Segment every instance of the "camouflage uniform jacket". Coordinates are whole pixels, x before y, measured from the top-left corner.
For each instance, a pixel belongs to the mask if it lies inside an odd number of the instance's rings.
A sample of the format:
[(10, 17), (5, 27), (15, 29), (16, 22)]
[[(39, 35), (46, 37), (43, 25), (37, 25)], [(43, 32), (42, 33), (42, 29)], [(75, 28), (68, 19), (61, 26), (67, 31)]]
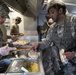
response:
[[(0, 47), (2, 47), (2, 43), (3, 41), (2, 36), (3, 38), (3, 34), (0, 28)], [(0, 58), (1, 60), (2, 56), (0, 53)]]
[(0, 28), (0, 47), (2, 46), (3, 38), (2, 40), (3, 34), (1, 30)]
[[(75, 40), (76, 34), (76, 17), (74, 16), (68, 16), (70, 15), (66, 16), (65, 20), (64, 21), (64, 22), (57, 23), (53, 23), (49, 29), (49, 31), (48, 32), (45, 40), (39, 44), (39, 50), (43, 50), (48, 48), (49, 47), (51, 48), (47, 50), (45, 50), (43, 58), (43, 65), (46, 65), (44, 67), (46, 75), (54, 75), (54, 74), (60, 67), (58, 61), (60, 60), (58, 59), (59, 57), (57, 53), (62, 49), (65, 49), (66, 51), (66, 49), (70, 44), (73, 40), (74, 38)], [(64, 69), (64, 75), (74, 75), (76, 74), (72, 74), (74, 73), (72, 72), (76, 70), (76, 67), (71, 65), (70, 62)], [(55, 63), (56, 61), (57, 63), (58, 64)]]
[(12, 31), (11, 35), (15, 35), (19, 34), (19, 26), (15, 24), (14, 23), (11, 27), (11, 31)]
[(3, 38), (3, 42), (7, 42), (7, 32), (6, 28), (4, 24), (1, 24), (0, 27), (1, 30), (3, 35), (2, 40)]

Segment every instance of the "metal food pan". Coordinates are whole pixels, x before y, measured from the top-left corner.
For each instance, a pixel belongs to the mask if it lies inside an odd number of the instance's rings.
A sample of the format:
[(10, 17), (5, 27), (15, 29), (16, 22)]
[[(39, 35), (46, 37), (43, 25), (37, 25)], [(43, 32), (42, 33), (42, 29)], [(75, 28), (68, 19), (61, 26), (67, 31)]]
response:
[[(28, 69), (30, 63), (38, 63), (38, 72), (37, 73), (40, 72), (40, 69), (39, 69), (39, 61), (38, 60), (35, 61), (35, 60), (30, 59), (30, 60), (28, 58), (27, 59), (17, 59), (12, 61), (11, 65), (9, 66), (9, 68), (7, 69), (6, 73), (24, 73), (24, 71), (23, 70), (21, 70), (22, 67), (24, 67), (25, 69), (29, 71)], [(30, 74), (30, 73), (34, 73), (34, 72), (28, 72)], [(26, 71), (25, 73), (27, 73)], [(28, 66), (28, 67), (27, 66)], [(36, 73), (36, 72), (35, 72)]]
[[(6, 72), (7, 75), (11, 73), (12, 75), (13, 73), (17, 75), (18, 73), (24, 75), (45, 75), (42, 62), (41, 58), (42, 60), (41, 54), (40, 52), (40, 57), (37, 59), (29, 58), (29, 57), (21, 59), (20, 58), (13, 60), (9, 67), (8, 68)], [(26, 66), (28, 62), (37, 62), (38, 64), (38, 72), (30, 72), (28, 73), (21, 70), (21, 66), (22, 67), (26, 68)]]

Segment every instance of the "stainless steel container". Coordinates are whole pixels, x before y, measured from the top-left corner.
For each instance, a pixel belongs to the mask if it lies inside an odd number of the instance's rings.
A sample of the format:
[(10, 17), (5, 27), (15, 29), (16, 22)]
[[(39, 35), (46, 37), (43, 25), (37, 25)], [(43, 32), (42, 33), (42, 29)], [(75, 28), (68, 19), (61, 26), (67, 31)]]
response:
[[(24, 58), (20, 58), (13, 60), (9, 67), (8, 68), (6, 72), (7, 75), (14, 73), (12, 74), (16, 75), (14, 74), (18, 75), (16, 74), (27, 75), (45, 75), (42, 62), (41, 58), (42, 60), (41, 54), (41, 52), (39, 58), (35, 59), (36, 58), (28, 58), (30, 57)], [(23, 67), (27, 70), (26, 68), (27, 62), (34, 62), (38, 63), (38, 72), (25, 72), (20, 69)]]

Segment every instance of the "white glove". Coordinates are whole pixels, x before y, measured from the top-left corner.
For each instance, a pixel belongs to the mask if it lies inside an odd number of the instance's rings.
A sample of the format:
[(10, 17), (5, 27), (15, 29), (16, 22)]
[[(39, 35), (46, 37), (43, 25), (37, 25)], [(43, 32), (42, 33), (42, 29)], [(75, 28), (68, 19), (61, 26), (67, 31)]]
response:
[(9, 47), (8, 44), (5, 46), (0, 48), (0, 53), (3, 57), (4, 56), (8, 55), (11, 50), (16, 50), (16, 48), (14, 47)]

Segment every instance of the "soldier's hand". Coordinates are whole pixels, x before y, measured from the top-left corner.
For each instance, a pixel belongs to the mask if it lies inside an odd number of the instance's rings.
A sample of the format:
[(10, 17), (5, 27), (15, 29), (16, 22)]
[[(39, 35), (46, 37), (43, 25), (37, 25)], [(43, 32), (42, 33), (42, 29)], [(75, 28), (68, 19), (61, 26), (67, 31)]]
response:
[(38, 45), (40, 44), (36, 43), (34, 44), (33, 45), (33, 46), (28, 49), (30, 50), (37, 51)]
[(72, 52), (66, 52), (63, 54), (67, 56), (65, 57), (69, 60), (70, 60), (75, 57), (74, 53)]
[(0, 48), (0, 53), (3, 57), (4, 56), (8, 55), (11, 50), (15, 50), (17, 48), (13, 47), (9, 47), (8, 44), (5, 46)]

